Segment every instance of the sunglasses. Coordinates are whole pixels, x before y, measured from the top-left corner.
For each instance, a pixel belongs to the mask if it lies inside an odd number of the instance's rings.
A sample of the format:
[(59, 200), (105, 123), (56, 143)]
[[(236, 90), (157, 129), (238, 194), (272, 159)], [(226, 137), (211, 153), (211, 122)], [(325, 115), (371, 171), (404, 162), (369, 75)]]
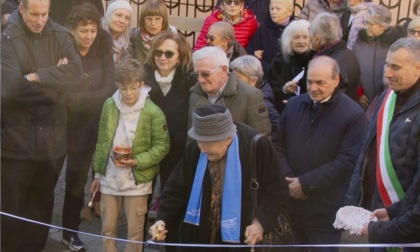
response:
[(230, 5), (232, 5), (232, 2), (235, 6), (239, 6), (242, 2), (241, 0), (227, 0), (223, 2), (225, 3), (225, 4), (229, 6)]
[(177, 54), (176, 52), (168, 51), (155, 50), (153, 53), (154, 57), (158, 57), (159, 58), (164, 54), (167, 59), (171, 59), (175, 54)]
[(214, 69), (210, 71), (197, 72), (193, 72), (193, 74), (196, 76), (197, 80), (200, 75), (203, 78), (209, 78), (211, 74), (212, 74), (217, 71), (220, 67), (221, 67), (223, 66), (219, 66)]
[(211, 42), (214, 42), (215, 38), (216, 40), (215, 36), (207, 34), (206, 37), (207, 40)]
[(411, 36), (412, 35), (420, 36), (420, 30), (410, 29), (409, 28), (408, 32)]

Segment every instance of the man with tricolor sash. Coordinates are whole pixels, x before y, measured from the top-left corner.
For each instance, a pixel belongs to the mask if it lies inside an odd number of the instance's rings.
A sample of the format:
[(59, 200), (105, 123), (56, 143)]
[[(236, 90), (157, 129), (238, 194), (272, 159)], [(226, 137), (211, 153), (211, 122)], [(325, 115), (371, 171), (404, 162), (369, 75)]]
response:
[(401, 38), (391, 46), (387, 55), (384, 76), (389, 82), (389, 88), (383, 92), (378, 102), (374, 117), (370, 125), (368, 133), (364, 141), (347, 196), (346, 203), (353, 205), (359, 205), (367, 209), (374, 211), (372, 215), (378, 218), (379, 222), (371, 222), (363, 228), (362, 235), (368, 236), (371, 243), (405, 243), (420, 242), (420, 91), (420, 41), (412, 38)]

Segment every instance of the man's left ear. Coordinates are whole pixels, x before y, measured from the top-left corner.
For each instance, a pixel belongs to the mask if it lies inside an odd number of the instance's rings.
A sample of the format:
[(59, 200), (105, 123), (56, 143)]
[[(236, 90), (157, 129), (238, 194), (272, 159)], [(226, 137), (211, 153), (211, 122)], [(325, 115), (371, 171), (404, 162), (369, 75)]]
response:
[(220, 67), (224, 70), (222, 71), (229, 72), (229, 67), (224, 65)]
[(144, 81), (141, 81), (140, 84), (140, 88), (141, 88), (145, 85)]

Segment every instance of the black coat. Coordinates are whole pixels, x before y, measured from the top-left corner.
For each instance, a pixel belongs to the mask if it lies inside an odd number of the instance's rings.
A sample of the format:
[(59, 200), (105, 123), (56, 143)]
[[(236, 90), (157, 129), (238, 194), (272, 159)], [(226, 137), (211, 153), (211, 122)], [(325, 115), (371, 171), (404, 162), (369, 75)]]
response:
[[(258, 197), (258, 206), (256, 212), (256, 218), (258, 219), (265, 231), (270, 231), (273, 227), (275, 218), (281, 210), (286, 210), (288, 205), (288, 187), (283, 175), (281, 174), (279, 164), (269, 140), (265, 138), (259, 141), (257, 145), (257, 166), (265, 169), (257, 169), (257, 177), (259, 182)], [(181, 162), (177, 165), (166, 184), (161, 195), (161, 199), (157, 219), (164, 221), (167, 229), (171, 230), (173, 225), (179, 220), (183, 220), (185, 214), (191, 191), (200, 151), (196, 141), (193, 140), (188, 143)], [(251, 173), (250, 168), (250, 146), (253, 136), (259, 132), (248, 126), (241, 124), (237, 124), (237, 133), (239, 141), (239, 153), (241, 162), (242, 174), (242, 190), (241, 235), (240, 240), (242, 245), (245, 239), (244, 234), (245, 228), (250, 225), (252, 220), (251, 211), (252, 206), (251, 201), (250, 177)], [(211, 181), (208, 169), (206, 169), (203, 182), (203, 191), (200, 217), (200, 225), (197, 226), (181, 222), (180, 233), (180, 243), (203, 243), (205, 244), (209, 242), (209, 218), (211, 186)], [(206, 251), (203, 249), (191, 248), (190, 251)], [(182, 252), (189, 249), (183, 248)], [(221, 249), (221, 251), (226, 251), (226, 249)], [(243, 251), (249, 251), (249, 249)]]
[(162, 110), (165, 115), (167, 123), (170, 140), (170, 150), (168, 154), (160, 163), (161, 188), (163, 187), (167, 179), (175, 166), (181, 158), (186, 144), (188, 125), (188, 118), (189, 98), (190, 94), (189, 89), (194, 85), (194, 81), (190, 81), (189, 74), (182, 71), (180, 66), (177, 68), (172, 82), (172, 86), (165, 97), (155, 78), (154, 71), (148, 67), (146, 67), (147, 76), (145, 80), (145, 84), (150, 86), (151, 90), (149, 93), (151, 100)]
[(340, 75), (340, 89), (346, 93), (350, 97), (355, 100), (357, 95), (357, 90), (360, 83), (360, 68), (359, 63), (355, 55), (352, 51), (348, 49), (346, 44), (344, 41), (340, 41), (328, 47), (323, 49), (315, 54), (315, 56), (322, 56), (320, 55), (328, 56), (336, 60), (339, 65), (341, 70)]
[(113, 94), (116, 89), (115, 78), (115, 68), (112, 53), (112, 39), (108, 32), (100, 28), (98, 35), (86, 56), (79, 55), (82, 60), (83, 74), (82, 81), (66, 95), (66, 104), (68, 115), (68, 150), (74, 152), (91, 152), (95, 149), (98, 133), (99, 122), (103, 104), (105, 100)]
[[(420, 242), (420, 203), (419, 199), (420, 191), (420, 145), (419, 141), (420, 133), (420, 79), (416, 82), (418, 86), (404, 106), (393, 116), (389, 129), (389, 147), (390, 157), (397, 177), (405, 193), (404, 199), (388, 207), (387, 211), (391, 220), (390, 222), (369, 223), (369, 242), (381, 243)], [(361, 149), (361, 153), (357, 161), (354, 173), (351, 180), (350, 186), (346, 195), (346, 204), (353, 205), (358, 205), (366, 201), (368, 184), (369, 165), (369, 153), (374, 145), (376, 147), (377, 135), (377, 114), (386, 92), (385, 90), (380, 97), (376, 111)], [(377, 188), (376, 181), (374, 181), (374, 196), (372, 200), (372, 210), (384, 207)], [(375, 147), (373, 151), (377, 151)]]
[[(273, 90), (274, 98), (274, 105), (278, 112), (281, 114), (287, 104), (283, 104), (283, 100), (287, 100), (296, 94), (285, 94), (282, 89), (287, 82), (290, 81), (302, 71), (306, 69), (309, 62), (308, 54), (296, 55), (291, 55), (288, 62), (286, 62), (281, 54), (278, 54), (272, 61), (270, 69), (268, 73), (267, 80), (270, 84)], [(306, 93), (306, 70), (303, 76), (298, 83), (301, 94)]]
[[(67, 147), (66, 130), (67, 115), (65, 105), (64, 92), (79, 83), (81, 79), (81, 65), (80, 58), (74, 49), (73, 40), (69, 31), (53, 22), (48, 21), (42, 32), (34, 35), (26, 26), (17, 10), (9, 17), (9, 26), (2, 32), (1, 59), (1, 103), (2, 107), (1, 120), (1, 144), (2, 158), (33, 160), (50, 160), (59, 158), (65, 155)], [(29, 82), (23, 76), (36, 71), (40, 77), (40, 83)], [(57, 66), (58, 61), (63, 58), (68, 58), (68, 64)]]

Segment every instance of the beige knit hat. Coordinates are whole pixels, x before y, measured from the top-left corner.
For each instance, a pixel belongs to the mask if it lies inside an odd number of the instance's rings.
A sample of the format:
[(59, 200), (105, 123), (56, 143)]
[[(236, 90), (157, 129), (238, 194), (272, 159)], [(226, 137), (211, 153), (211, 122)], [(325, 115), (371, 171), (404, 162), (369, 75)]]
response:
[(129, 11), (131, 15), (132, 11), (132, 9), (131, 5), (128, 1), (124, 0), (115, 0), (117, 1), (113, 1), (108, 5), (105, 16), (107, 16), (111, 14), (114, 11), (118, 9), (125, 9)]
[(408, 26), (408, 30), (413, 29), (419, 27), (420, 27), (420, 18), (415, 18), (411, 20)]

